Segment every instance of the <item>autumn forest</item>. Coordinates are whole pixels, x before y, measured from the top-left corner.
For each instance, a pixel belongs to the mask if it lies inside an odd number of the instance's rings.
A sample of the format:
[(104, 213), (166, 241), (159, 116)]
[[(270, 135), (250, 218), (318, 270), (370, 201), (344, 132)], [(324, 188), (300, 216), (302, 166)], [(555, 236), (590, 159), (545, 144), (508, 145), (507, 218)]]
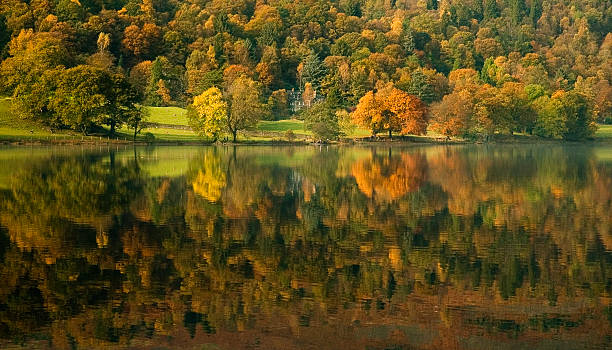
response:
[(612, 349), (612, 0), (0, 0), (0, 349), (55, 349), (218, 350), (223, 349), (494, 350)]
[(471, 139), (486, 139), (495, 134), (524, 134), (556, 139), (579, 140), (591, 138), (599, 124), (612, 122), (612, 3), (608, 0), (300, 0), (4, 0), (0, 5), (0, 94), (12, 97), (14, 114), (54, 130), (70, 129), (87, 134), (102, 128), (111, 135), (123, 125), (138, 133), (147, 117), (141, 106), (188, 106), (192, 129), (206, 140), (215, 141), (250, 128), (259, 120), (301, 119), (317, 140), (333, 140), (359, 127), (376, 134), (423, 134), (427, 132)]

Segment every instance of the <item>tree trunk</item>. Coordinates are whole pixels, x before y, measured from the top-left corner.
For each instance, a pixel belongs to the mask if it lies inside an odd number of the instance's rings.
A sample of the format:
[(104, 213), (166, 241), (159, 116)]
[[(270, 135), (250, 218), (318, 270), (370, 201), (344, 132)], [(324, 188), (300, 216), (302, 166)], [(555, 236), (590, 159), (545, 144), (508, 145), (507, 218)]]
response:
[(389, 132), (389, 138), (392, 139), (392, 130), (390, 127)]
[(115, 134), (116, 128), (116, 123), (115, 121), (111, 121), (110, 126), (110, 136), (113, 136)]
[(233, 139), (233, 143), (236, 143), (237, 137), (237, 130), (232, 130)]
[(133, 142), (136, 142), (136, 139), (138, 131), (138, 126), (135, 126), (134, 131), (133, 138)]

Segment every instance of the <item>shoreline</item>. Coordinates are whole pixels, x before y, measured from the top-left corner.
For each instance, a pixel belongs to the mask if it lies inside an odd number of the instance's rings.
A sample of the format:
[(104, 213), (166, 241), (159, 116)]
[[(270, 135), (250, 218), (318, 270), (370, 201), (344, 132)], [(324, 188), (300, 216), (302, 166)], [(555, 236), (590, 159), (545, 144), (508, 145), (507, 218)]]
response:
[(612, 144), (612, 139), (604, 138), (598, 138), (582, 141), (553, 140), (535, 137), (506, 136), (486, 141), (479, 141), (455, 139), (450, 139), (435, 137), (403, 136), (397, 136), (390, 140), (383, 138), (377, 140), (370, 137), (340, 140), (326, 143), (311, 142), (303, 140), (290, 141), (282, 140), (244, 140), (236, 142), (224, 142), (210, 143), (202, 141), (184, 140), (159, 140), (148, 142), (140, 140), (134, 141), (122, 139), (113, 139), (101, 137), (75, 138), (56, 139), (46, 138), (17, 138), (0, 140), (0, 146), (73, 146), (84, 145), (93, 146), (97, 145), (138, 146), (255, 146), (349, 146), (356, 145), (381, 146), (430, 145), (504, 145), (525, 144), (584, 145)]

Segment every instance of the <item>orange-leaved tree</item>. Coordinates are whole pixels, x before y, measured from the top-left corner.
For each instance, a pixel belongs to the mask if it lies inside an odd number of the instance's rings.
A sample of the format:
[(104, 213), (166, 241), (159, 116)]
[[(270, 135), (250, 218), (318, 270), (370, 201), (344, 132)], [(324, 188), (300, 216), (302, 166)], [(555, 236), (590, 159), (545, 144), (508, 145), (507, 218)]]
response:
[(432, 125), (432, 129), (446, 136), (463, 136), (469, 133), (474, 128), (473, 113), (474, 108), (473, 95), (467, 90), (460, 90), (444, 96), (443, 100), (433, 105), (431, 112), (433, 118)]
[[(426, 105), (417, 97), (413, 95), (410, 95), (403, 91), (395, 88), (392, 88), (386, 97), (384, 106), (385, 112), (391, 114), (395, 124), (400, 125), (400, 133), (405, 134), (422, 135), (427, 132), (428, 122), (428, 113)], [(391, 131), (389, 135), (391, 136)]]
[(377, 97), (373, 91), (368, 91), (360, 100), (356, 110), (350, 115), (354, 123), (361, 127), (371, 130), (373, 136), (380, 132), (378, 121), (382, 119), (380, 115), (381, 109), (381, 104)]
[(393, 132), (398, 132), (402, 134), (422, 134), (426, 133), (428, 124), (428, 114), (426, 105), (417, 97), (416, 97), (390, 85), (376, 92), (371, 91), (361, 98), (356, 110), (352, 114), (352, 118), (353, 122), (360, 126), (371, 130), (373, 135), (386, 130), (391, 138)]

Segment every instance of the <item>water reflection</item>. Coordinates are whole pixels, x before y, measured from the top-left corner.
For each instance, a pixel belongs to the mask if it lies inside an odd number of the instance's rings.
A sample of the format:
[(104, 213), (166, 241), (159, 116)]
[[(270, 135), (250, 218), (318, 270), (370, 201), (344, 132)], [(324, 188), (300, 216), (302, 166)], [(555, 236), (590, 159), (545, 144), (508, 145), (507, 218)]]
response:
[(171, 148), (111, 150), (0, 150), (0, 277), (0, 345), (63, 349), (193, 347), (210, 349), (257, 348), (316, 348), (406, 349), (419, 348), (607, 348), (612, 345), (612, 225), (612, 150), (582, 147), (538, 146), (382, 148)]

